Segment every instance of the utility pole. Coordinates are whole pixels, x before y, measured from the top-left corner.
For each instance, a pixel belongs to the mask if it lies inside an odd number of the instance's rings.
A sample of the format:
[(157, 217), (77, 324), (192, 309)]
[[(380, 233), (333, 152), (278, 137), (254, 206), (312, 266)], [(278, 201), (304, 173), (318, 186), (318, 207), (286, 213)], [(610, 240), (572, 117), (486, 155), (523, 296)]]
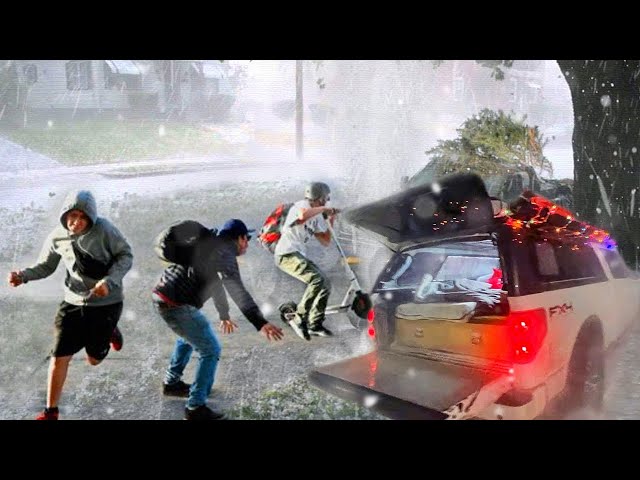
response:
[(296, 60), (296, 156), (299, 161), (303, 160), (303, 116), (304, 112), (303, 105), (303, 60)]

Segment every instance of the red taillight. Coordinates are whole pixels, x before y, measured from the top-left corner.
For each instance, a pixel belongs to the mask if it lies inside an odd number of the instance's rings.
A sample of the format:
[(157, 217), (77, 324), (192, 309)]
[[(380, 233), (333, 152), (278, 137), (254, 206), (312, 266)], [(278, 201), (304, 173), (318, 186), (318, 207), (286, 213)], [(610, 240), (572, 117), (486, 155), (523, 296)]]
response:
[(526, 311), (514, 312), (510, 313), (508, 319), (508, 323), (511, 353), (512, 361), (516, 363), (528, 363), (534, 360), (541, 347), (547, 332), (547, 327), (546, 314), (544, 309), (535, 309)]
[(369, 326), (367, 332), (370, 337), (373, 338), (375, 337), (375, 329), (373, 324), (375, 317), (375, 311), (372, 307), (367, 313), (367, 320), (369, 324)]

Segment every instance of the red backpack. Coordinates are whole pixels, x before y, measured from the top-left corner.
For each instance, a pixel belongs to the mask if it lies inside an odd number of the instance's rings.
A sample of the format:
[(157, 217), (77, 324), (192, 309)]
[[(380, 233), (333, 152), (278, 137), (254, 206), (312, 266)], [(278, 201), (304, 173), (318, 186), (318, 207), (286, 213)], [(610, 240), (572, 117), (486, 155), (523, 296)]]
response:
[(281, 232), (282, 226), (293, 203), (281, 203), (271, 212), (263, 224), (263, 225), (257, 238), (261, 245), (271, 253), (273, 254), (276, 246), (281, 236)]

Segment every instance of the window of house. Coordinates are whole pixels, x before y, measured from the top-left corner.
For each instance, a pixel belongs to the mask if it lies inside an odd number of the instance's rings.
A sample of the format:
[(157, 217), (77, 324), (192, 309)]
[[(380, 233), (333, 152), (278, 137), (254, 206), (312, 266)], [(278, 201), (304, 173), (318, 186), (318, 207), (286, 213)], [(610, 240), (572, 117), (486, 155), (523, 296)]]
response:
[(23, 66), (23, 74), (27, 85), (32, 85), (36, 83), (38, 79), (38, 72), (36, 64), (28, 64)]
[(66, 63), (66, 72), (67, 90), (87, 90), (92, 89), (91, 72), (91, 65), (90, 61), (70, 61)]
[[(109, 65), (106, 61), (103, 64), (104, 71), (105, 89), (129, 90), (141, 88), (141, 76), (139, 71), (123, 73), (117, 69), (117, 65)], [(109, 61), (113, 64), (119, 61)]]

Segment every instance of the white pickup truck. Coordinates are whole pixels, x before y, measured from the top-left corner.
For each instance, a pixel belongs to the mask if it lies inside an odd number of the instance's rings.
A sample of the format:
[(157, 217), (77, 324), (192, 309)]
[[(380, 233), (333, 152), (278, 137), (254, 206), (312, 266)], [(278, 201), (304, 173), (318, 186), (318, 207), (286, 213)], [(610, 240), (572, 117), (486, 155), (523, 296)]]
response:
[(540, 417), (552, 402), (568, 407), (600, 408), (604, 397), (604, 353), (624, 332), (640, 312), (640, 280), (635, 272), (627, 268), (608, 233), (575, 219), (571, 212), (528, 192), (510, 207), (489, 197), (479, 176), (459, 175), (428, 186), (417, 187), (345, 213), (348, 222), (374, 233), (395, 253), (380, 274), (371, 293), (374, 305), (369, 317), (369, 333), (375, 340), (375, 349), (368, 354), (316, 368), (309, 374), (312, 384), (342, 398), (356, 401), (389, 417), (401, 419), (531, 419)]

